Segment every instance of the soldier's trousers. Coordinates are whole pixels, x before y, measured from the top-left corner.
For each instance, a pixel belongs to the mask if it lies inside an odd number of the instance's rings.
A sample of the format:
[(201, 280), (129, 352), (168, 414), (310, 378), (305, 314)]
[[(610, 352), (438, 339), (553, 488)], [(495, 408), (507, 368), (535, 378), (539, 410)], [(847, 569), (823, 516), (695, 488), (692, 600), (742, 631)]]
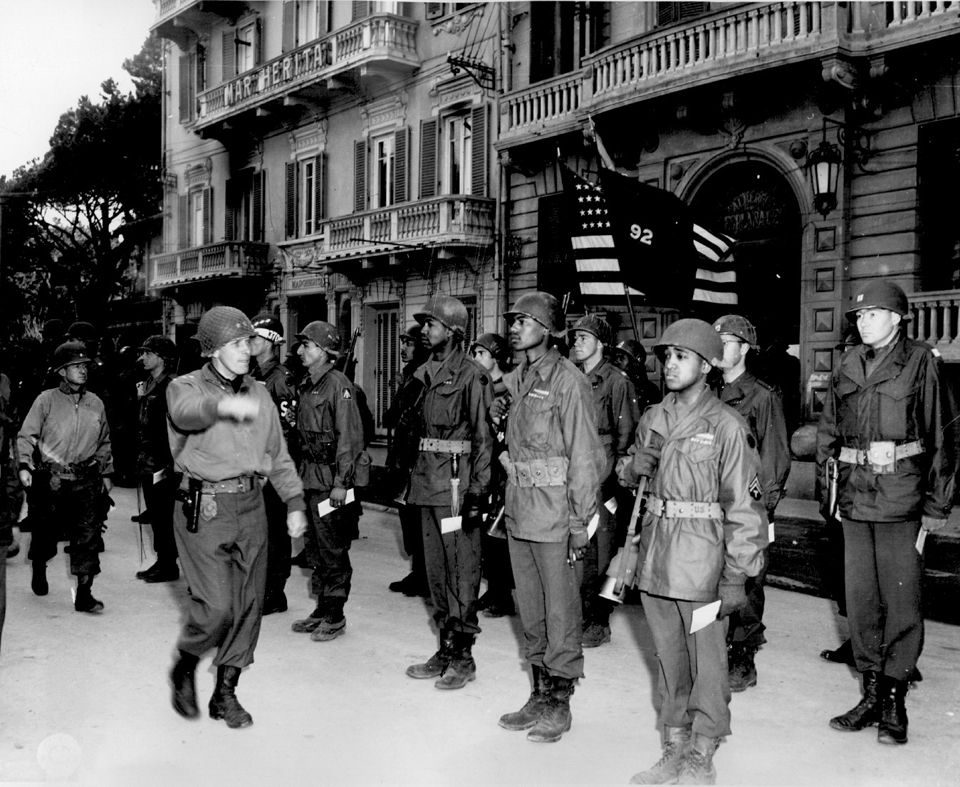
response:
[(52, 489), (50, 473), (38, 470), (33, 475), (33, 493), (30, 497), (30, 518), (32, 533), (28, 559), (45, 563), (55, 556), (61, 531), (68, 536), (71, 548), (70, 553), (71, 573), (76, 576), (94, 576), (101, 573), (97, 542), (103, 517), (100, 511), (99, 498), (103, 491), (102, 477), (97, 473), (91, 473), (76, 480), (58, 479), (60, 488)]
[(451, 507), (414, 506), (419, 510), (421, 525), (427, 581), (434, 607), (433, 619), (441, 631), (449, 631), (475, 635), (479, 633), (477, 603), (481, 578), (481, 536), (482, 528), (478, 527), (441, 534), (441, 519), (451, 515)]
[(729, 626), (727, 638), (728, 643), (743, 647), (756, 652), (766, 641), (764, 634), (765, 627), (762, 621), (765, 604), (765, 594), (764, 587), (768, 564), (769, 550), (764, 548), (764, 563), (761, 572), (755, 577), (748, 577), (745, 584), (746, 604), (741, 610), (732, 614), (729, 618)]
[(287, 527), (287, 507), (269, 482), (263, 490), (268, 529), (267, 572), (265, 600), (284, 593), (285, 583), (291, 572), (291, 552), (292, 546)]
[(730, 735), (730, 695), (726, 644), (727, 620), (716, 620), (693, 634), (689, 634), (694, 610), (706, 604), (659, 597), (642, 592), (643, 609), (652, 634), (659, 664), (660, 725), (675, 727), (692, 726), (693, 733), (712, 738)]
[(311, 581), (312, 592), (317, 598), (317, 610), (339, 620), (351, 590), (352, 570), (349, 554), (352, 538), (350, 523), (342, 521), (340, 511), (335, 509), (331, 514), (320, 518), (318, 510), (319, 503), (329, 498), (329, 492), (320, 492), (316, 490), (306, 490), (306, 502), (309, 525), (304, 534), (304, 542), (308, 560), (313, 570)]
[(251, 663), (260, 631), (266, 572), (267, 524), (261, 489), (257, 485), (252, 491), (241, 493), (216, 495), (217, 512), (210, 520), (200, 517), (197, 533), (188, 533), (182, 503), (175, 504), (174, 529), (182, 570), (191, 591), (177, 648), (201, 658), (210, 649), (217, 648), (214, 665), (244, 667)]
[(173, 515), (176, 489), (179, 482), (177, 478), (171, 475), (156, 484), (152, 484), (152, 477), (143, 478), (143, 492), (145, 507), (149, 513), (153, 536), (153, 542), (158, 561), (171, 564), (177, 560), (177, 548), (173, 530)]
[(921, 603), (922, 557), (914, 548), (921, 524), (917, 521), (896, 523), (868, 523), (843, 519), (843, 528), (847, 617), (856, 667), (859, 672), (875, 671), (895, 680), (910, 680), (923, 646), (924, 632)]
[(419, 583), (426, 584), (426, 576), (423, 541), (420, 513), (415, 506), (400, 505), (398, 509), (403, 545), (404, 550), (411, 559), (411, 573)]
[(571, 567), (568, 562), (569, 547), (567, 541), (546, 543), (517, 539), (508, 534), (508, 541), (516, 588), (517, 604), (524, 632), (524, 645), (525, 657), (530, 664), (543, 667), (549, 675), (571, 679), (583, 678), (582, 621), (580, 586), (582, 578), (582, 561)]

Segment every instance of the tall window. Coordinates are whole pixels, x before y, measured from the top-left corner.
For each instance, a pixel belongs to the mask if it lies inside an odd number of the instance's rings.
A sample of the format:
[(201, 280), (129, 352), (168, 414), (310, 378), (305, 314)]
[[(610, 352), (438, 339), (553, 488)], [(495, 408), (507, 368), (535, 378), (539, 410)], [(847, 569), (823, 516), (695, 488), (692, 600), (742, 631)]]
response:
[(447, 194), (467, 194), (471, 192), (472, 149), (471, 145), (472, 135), (472, 128), (469, 116), (463, 114), (447, 118), (444, 126), (445, 146), (444, 176), (443, 191)]
[(610, 3), (603, 2), (536, 2), (530, 4), (531, 54), (530, 81), (535, 82), (572, 71), (581, 66), (582, 59), (608, 44), (610, 40)]
[(204, 223), (204, 218), (203, 191), (194, 191), (190, 193), (190, 228), (189, 233), (191, 246), (199, 246), (204, 245), (203, 227)]
[(205, 89), (205, 50), (203, 46), (198, 45), (194, 51), (180, 56), (178, 64), (179, 114), (181, 123), (192, 122), (196, 117), (197, 95)]
[(301, 182), (300, 192), (302, 196), (301, 203), (301, 235), (308, 236), (313, 234), (318, 230), (317, 198), (317, 185), (318, 179), (317, 164), (313, 159), (300, 162)]
[(657, 2), (657, 18), (658, 26), (663, 26), (687, 20), (707, 13), (710, 9), (710, 2)]
[(265, 172), (248, 169), (242, 171), (235, 177), (227, 181), (226, 186), (227, 201), (225, 217), (225, 240), (263, 241), (264, 235), (264, 212)]
[(241, 74), (253, 68), (256, 62), (256, 27), (255, 23), (250, 23), (238, 28), (236, 32), (236, 59), (237, 75)]
[(326, 178), (323, 153), (294, 162), (288, 162), (286, 166), (285, 188), (286, 208), (285, 235), (287, 239), (315, 235), (321, 231), (325, 207), (325, 182)]
[(386, 207), (394, 204), (395, 166), (394, 134), (377, 137), (372, 140), (372, 152), (373, 176), (371, 180), (371, 207)]
[(439, 120), (433, 118), (421, 121), (420, 154), (420, 199), (431, 198), (439, 194), (458, 195), (487, 196), (487, 171), (488, 167), (487, 128), (488, 105), (473, 105), (469, 110), (460, 110), (443, 115)]
[(179, 195), (178, 217), (179, 231), (179, 248), (183, 249), (206, 245), (212, 242), (212, 212), (213, 194), (211, 188), (193, 188), (188, 193)]
[(404, 127), (393, 131), (370, 136), (368, 140), (356, 140), (354, 147), (354, 212), (361, 212), (368, 209), (386, 207), (407, 201), (408, 197), (407, 179), (408, 175), (409, 128)]

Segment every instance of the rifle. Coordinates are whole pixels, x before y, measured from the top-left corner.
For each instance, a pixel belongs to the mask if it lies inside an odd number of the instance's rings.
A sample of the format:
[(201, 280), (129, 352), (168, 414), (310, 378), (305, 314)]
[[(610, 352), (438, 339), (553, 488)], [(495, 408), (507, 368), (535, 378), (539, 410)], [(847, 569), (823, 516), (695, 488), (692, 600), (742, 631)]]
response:
[(361, 332), (358, 327), (353, 333), (348, 351), (341, 356), (336, 365), (337, 370), (342, 372), (347, 378), (353, 381), (356, 369), (357, 362), (355, 352), (357, 342)]

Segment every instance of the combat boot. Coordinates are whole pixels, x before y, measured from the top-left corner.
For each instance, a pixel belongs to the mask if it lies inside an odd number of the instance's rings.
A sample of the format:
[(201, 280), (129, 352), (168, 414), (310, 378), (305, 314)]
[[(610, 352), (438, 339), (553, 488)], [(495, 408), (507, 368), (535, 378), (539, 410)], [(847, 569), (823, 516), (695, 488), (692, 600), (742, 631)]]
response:
[(526, 703), (519, 711), (503, 715), (498, 723), (502, 728), (513, 731), (526, 730), (536, 725), (549, 703), (549, 677), (543, 667), (536, 665), (532, 665), (533, 680), (534, 688)]
[(475, 680), (476, 674), (476, 664), (472, 656), (472, 646), (475, 640), (475, 635), (458, 632), (454, 632), (453, 636), (452, 653), (450, 661), (442, 676), (435, 683), (435, 688), (443, 690), (453, 690), (462, 688), (469, 682)]
[(77, 612), (98, 613), (104, 609), (104, 604), (92, 596), (92, 586), (93, 578), (88, 575), (80, 575), (78, 578), (78, 585), (74, 605)]
[(240, 704), (236, 697), (235, 691), (242, 668), (230, 666), (217, 666), (217, 684), (209, 705), (209, 713), (211, 718), (215, 720), (224, 720), (229, 728), (243, 728), (253, 725), (253, 718)]
[(731, 692), (740, 692), (757, 685), (757, 673), (754, 657), (757, 649), (751, 646), (734, 643), (728, 647), (728, 667), (729, 687)]
[(533, 742), (554, 742), (559, 741), (563, 734), (571, 728), (572, 722), (572, 716), (570, 710), (570, 697), (574, 692), (573, 679), (554, 676), (549, 676), (549, 702), (536, 724), (527, 735), (527, 739)]
[(908, 721), (905, 706), (905, 698), (909, 682), (897, 680), (884, 676), (882, 680), (881, 695), (881, 706), (878, 735), (878, 742), (885, 744), (902, 745), (907, 743), (907, 733)]
[(409, 677), (417, 679), (439, 678), (448, 668), (453, 656), (453, 632), (443, 631), (440, 636), (440, 649), (424, 663), (412, 665), (406, 669), (406, 673)]
[(858, 731), (878, 723), (880, 719), (880, 705), (878, 697), (878, 690), (879, 674), (873, 671), (863, 673), (863, 696), (860, 702), (852, 709), (846, 713), (830, 720), (830, 728), (842, 731)]
[(630, 784), (672, 784), (676, 783), (691, 745), (691, 726), (675, 727), (665, 726), (663, 736), (662, 757), (652, 768), (634, 775), (630, 780)]
[(195, 672), (199, 657), (181, 650), (179, 656), (170, 674), (170, 678), (173, 690), (172, 703), (176, 712), (186, 718), (195, 718), (199, 716), (199, 709), (197, 703), (195, 681)]
[(32, 566), (32, 576), (31, 587), (34, 594), (38, 596), (43, 596), (47, 595), (49, 591), (49, 587), (46, 575), (46, 563), (42, 561), (34, 560)]
[(712, 760), (714, 754), (719, 743), (719, 739), (696, 734), (690, 749), (685, 758), (676, 783), (684, 785), (713, 785), (716, 781), (716, 772)]

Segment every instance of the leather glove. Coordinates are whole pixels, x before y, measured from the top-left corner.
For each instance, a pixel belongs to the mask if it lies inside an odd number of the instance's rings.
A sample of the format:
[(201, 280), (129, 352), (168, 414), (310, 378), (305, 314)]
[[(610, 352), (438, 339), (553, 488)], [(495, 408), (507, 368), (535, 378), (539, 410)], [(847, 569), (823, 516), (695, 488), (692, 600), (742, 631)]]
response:
[(570, 532), (568, 543), (568, 561), (571, 566), (577, 561), (583, 559), (586, 553), (589, 543), (589, 536), (585, 527), (582, 530)]
[(747, 604), (747, 600), (743, 584), (725, 583), (721, 583), (719, 587), (719, 593), (721, 604), (719, 615), (720, 618), (726, 617), (744, 608)]
[(467, 493), (464, 497), (463, 506), (461, 512), (463, 523), (463, 529), (465, 530), (482, 525), (482, 515), (485, 509), (486, 500), (484, 495), (472, 493)]
[(948, 521), (947, 519), (939, 519), (923, 515), (922, 514), (921, 521), (922, 530), (923, 529), (931, 533), (938, 531), (946, 525)]

